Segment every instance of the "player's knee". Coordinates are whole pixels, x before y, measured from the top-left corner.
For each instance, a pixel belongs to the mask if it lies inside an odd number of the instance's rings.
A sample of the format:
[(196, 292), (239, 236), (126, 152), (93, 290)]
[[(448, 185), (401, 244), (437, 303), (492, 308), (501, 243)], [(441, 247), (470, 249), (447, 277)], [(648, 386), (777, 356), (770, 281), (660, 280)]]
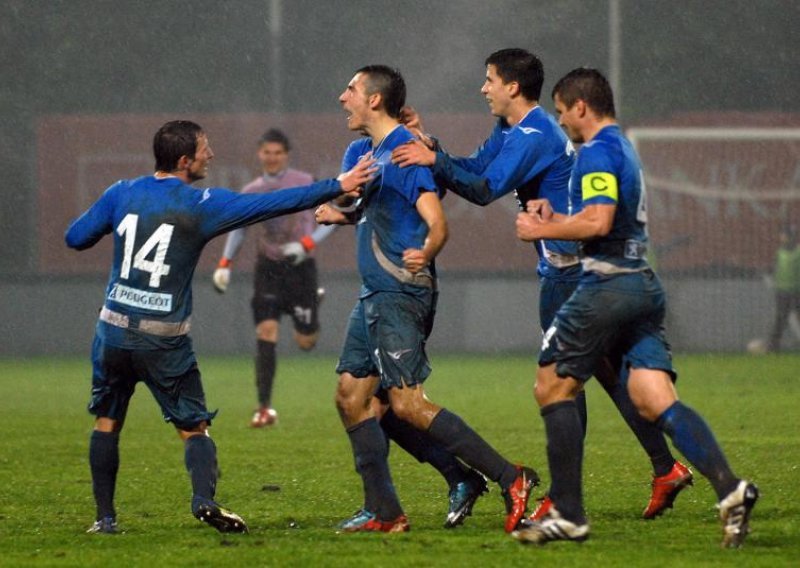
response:
[(256, 325), (256, 338), (260, 341), (277, 343), (278, 339), (278, 322), (274, 320), (265, 320)]
[(353, 389), (350, 382), (344, 379), (340, 379), (335, 395), (335, 404), (338, 411), (342, 418), (350, 421), (356, 419), (358, 415), (364, 412), (365, 408), (369, 408), (370, 401), (363, 400), (359, 389)]
[(305, 351), (309, 351), (313, 349), (316, 345), (318, 337), (317, 334), (310, 335), (300, 334), (296, 334), (295, 339), (296, 343), (301, 350)]
[(391, 406), (392, 410), (397, 417), (398, 418), (403, 421), (413, 425), (415, 420), (414, 406), (412, 402), (404, 399), (394, 398), (391, 402)]
[(125, 422), (121, 420), (117, 420), (106, 417), (100, 417), (95, 420), (94, 430), (106, 433), (116, 432), (120, 432), (122, 429)]
[(538, 368), (534, 390), (534, 396), (539, 406), (542, 407), (561, 401), (573, 399), (582, 388), (581, 383), (576, 380), (569, 377), (561, 378), (556, 373), (555, 364), (552, 364)]
[(187, 442), (192, 436), (204, 435), (202, 436), (208, 435), (207, 428), (208, 430), (208, 424), (206, 421), (202, 421), (196, 426), (191, 428), (185, 429), (176, 427), (177, 432), (182, 441)]

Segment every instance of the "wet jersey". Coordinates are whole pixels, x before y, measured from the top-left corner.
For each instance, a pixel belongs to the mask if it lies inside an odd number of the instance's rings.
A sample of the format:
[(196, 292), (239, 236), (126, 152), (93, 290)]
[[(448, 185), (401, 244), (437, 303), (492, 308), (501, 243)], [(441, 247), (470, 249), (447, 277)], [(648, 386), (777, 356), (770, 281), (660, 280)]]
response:
[(403, 268), (402, 254), (408, 248), (422, 249), (428, 232), (428, 226), (417, 211), (416, 202), (423, 192), (438, 191), (429, 168), (414, 166), (401, 168), (391, 163), (391, 153), (394, 148), (415, 138), (403, 125), (392, 130), (374, 149), (371, 138), (362, 138), (351, 143), (343, 156), (342, 171), (347, 171), (355, 165), (359, 157), (371, 151), (379, 170), (374, 179), (367, 184), (361, 197), (360, 214), (356, 227), (357, 262), (362, 281), (361, 298), (380, 291), (406, 292), (415, 294), (431, 288), (436, 278), (434, 261), (418, 275), (413, 275)]
[(647, 229), (646, 194), (641, 163), (632, 145), (623, 135), (618, 125), (612, 125), (604, 128), (591, 140), (580, 149), (570, 184), (570, 191), (573, 213), (577, 213), (583, 206), (599, 204), (615, 205), (616, 209), (612, 228), (609, 234), (583, 243), (584, 270), (603, 273), (629, 272), (647, 268), (645, 254), (648, 240)]
[[(569, 201), (569, 181), (575, 158), (575, 152), (571, 143), (552, 116), (539, 106), (535, 106), (516, 126), (509, 126), (503, 119), (499, 120), (490, 136), (469, 158), (458, 158), (439, 152), (432, 168), (437, 181), (471, 202), (485, 205), (515, 190), (521, 208), (530, 199), (547, 198), (556, 212), (567, 214)], [(540, 276), (558, 279), (576, 279), (580, 273), (577, 260), (578, 246), (574, 241), (540, 240), (535, 243), (539, 255), (538, 272)]]
[[(109, 187), (87, 211), (70, 225), (65, 236), (68, 247), (82, 250), (91, 247), (105, 235), (113, 232), (114, 244), (113, 260), (105, 298), (105, 307), (127, 323), (145, 320), (152, 326), (177, 325), (188, 320), (192, 310), (191, 280), (204, 245), (219, 234), (279, 215), (304, 210), (334, 198), (341, 193), (339, 181), (325, 180), (306, 187), (259, 194), (241, 194), (222, 188), (196, 189), (174, 177), (159, 179), (152, 175), (135, 179), (120, 181)], [(182, 337), (146, 333), (132, 325), (115, 326), (100, 320), (97, 335), (108, 344), (123, 348), (158, 349), (171, 347), (180, 343)]]

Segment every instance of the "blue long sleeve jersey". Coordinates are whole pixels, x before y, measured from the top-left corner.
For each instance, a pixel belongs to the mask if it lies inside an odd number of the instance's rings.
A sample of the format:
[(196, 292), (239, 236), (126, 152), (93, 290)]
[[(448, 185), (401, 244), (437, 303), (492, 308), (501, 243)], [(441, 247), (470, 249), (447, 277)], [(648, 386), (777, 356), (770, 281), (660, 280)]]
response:
[[(512, 127), (500, 118), (487, 140), (469, 157), (455, 157), (441, 151), (437, 152), (436, 161), (432, 169), (437, 182), (470, 202), (484, 206), (515, 190), (521, 208), (530, 199), (547, 198), (557, 213), (569, 214), (569, 180), (575, 161), (575, 151), (570, 141), (552, 116), (539, 105), (530, 110), (520, 122)], [(535, 243), (539, 257), (537, 270), (540, 276), (559, 279), (576, 279), (579, 275), (577, 259), (578, 245), (574, 241), (542, 240)]]
[[(180, 322), (188, 319), (192, 311), (192, 278), (204, 246), (213, 238), (225, 232), (273, 217), (303, 210), (333, 199), (342, 191), (337, 180), (324, 180), (307, 186), (260, 194), (240, 194), (224, 188), (197, 189), (174, 177), (159, 179), (151, 175), (131, 180), (123, 180), (111, 185), (92, 206), (69, 226), (65, 236), (67, 246), (81, 251), (95, 245), (105, 235), (113, 232), (114, 244), (113, 260), (105, 296), (106, 307), (132, 319), (146, 319), (167, 322)], [(176, 338), (148, 336), (136, 330), (115, 327), (100, 321), (97, 330), (107, 343), (121, 347), (154, 348), (168, 347), (176, 342)]]

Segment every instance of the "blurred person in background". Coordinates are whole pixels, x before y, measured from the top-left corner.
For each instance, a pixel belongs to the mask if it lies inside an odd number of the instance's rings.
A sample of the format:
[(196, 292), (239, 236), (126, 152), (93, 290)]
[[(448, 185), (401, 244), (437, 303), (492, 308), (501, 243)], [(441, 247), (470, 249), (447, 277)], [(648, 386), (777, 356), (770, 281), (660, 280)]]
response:
[(773, 278), (773, 285), (775, 293), (775, 312), (773, 324), (767, 347), (768, 351), (779, 351), (782, 337), (787, 326), (792, 316), (800, 317), (800, 241), (796, 227), (785, 226), (780, 232), (780, 244), (776, 254)]
[[(260, 428), (274, 424), (278, 416), (272, 405), (272, 395), (277, 363), (276, 352), (281, 317), (285, 314), (293, 319), (295, 343), (305, 352), (315, 348), (320, 329), (318, 313), (324, 290), (318, 287), (318, 272), (313, 253), (317, 245), (330, 235), (336, 226), (317, 226), (313, 211), (309, 210), (267, 220), (260, 223), (257, 258), (254, 275), (254, 290), (251, 302), (256, 338), (255, 372), (258, 406), (250, 422), (251, 427)], [(263, 173), (244, 187), (242, 193), (265, 193), (314, 182), (312, 174), (289, 167), (290, 141), (284, 132), (274, 128), (266, 131), (257, 142), (257, 156)], [(213, 275), (213, 287), (220, 293), (226, 292), (230, 282), (232, 264), (245, 240), (246, 228), (229, 232), (222, 256)]]

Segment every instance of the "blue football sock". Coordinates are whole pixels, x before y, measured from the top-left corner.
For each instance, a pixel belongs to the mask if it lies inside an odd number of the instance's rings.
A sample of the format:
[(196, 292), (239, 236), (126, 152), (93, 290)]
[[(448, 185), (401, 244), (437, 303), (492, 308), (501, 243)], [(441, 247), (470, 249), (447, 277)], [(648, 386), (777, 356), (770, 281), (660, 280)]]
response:
[(350, 427), (347, 431), (353, 451), (356, 471), (362, 478), (365, 497), (365, 508), (369, 511), (378, 515), (380, 519), (387, 521), (393, 520), (403, 514), (392, 480), (388, 464), (388, 443), (384, 434), (375, 418), (370, 418)]
[(114, 497), (117, 474), (119, 467), (119, 432), (103, 432), (94, 430), (90, 438), (89, 455), (93, 492), (96, 503), (96, 520), (109, 516), (115, 518)]
[(601, 383), (631, 430), (650, 459), (655, 476), (662, 476), (670, 472), (675, 462), (675, 458), (672, 454), (661, 429), (655, 424), (647, 421), (641, 416), (632, 401), (625, 385), (617, 380), (612, 387), (607, 388), (605, 384)]
[(445, 479), (451, 488), (466, 478), (466, 470), (456, 458), (433, 439), (428, 434), (399, 419), (390, 407), (380, 420), (380, 425), (389, 438), (421, 463), (428, 463), (438, 471)]
[(731, 470), (724, 455), (711, 430), (699, 414), (678, 400), (659, 416), (656, 423), (672, 440), (675, 446), (699, 472), (707, 478), (714, 488), (720, 500), (736, 488), (738, 481)]
[(200, 497), (214, 501), (218, 472), (216, 447), (212, 439), (205, 435), (193, 435), (185, 441), (185, 465), (190, 476), (194, 496)]
[(544, 421), (547, 440), (547, 452), (551, 483), (548, 494), (563, 517), (579, 524), (585, 523), (586, 519), (582, 503), (582, 481), (583, 431), (578, 411), (573, 400), (565, 400), (545, 406), (539, 410)]
[(504, 458), (458, 416), (443, 408), (432, 421), (428, 431), (433, 439), (447, 451), (491, 480), (499, 483), (502, 489), (506, 489), (513, 483), (517, 476), (517, 471), (513, 464)]
[(270, 407), (275, 374), (276, 370), (276, 344), (273, 342), (258, 340), (255, 366), (256, 370), (256, 382), (259, 404), (263, 407)]

